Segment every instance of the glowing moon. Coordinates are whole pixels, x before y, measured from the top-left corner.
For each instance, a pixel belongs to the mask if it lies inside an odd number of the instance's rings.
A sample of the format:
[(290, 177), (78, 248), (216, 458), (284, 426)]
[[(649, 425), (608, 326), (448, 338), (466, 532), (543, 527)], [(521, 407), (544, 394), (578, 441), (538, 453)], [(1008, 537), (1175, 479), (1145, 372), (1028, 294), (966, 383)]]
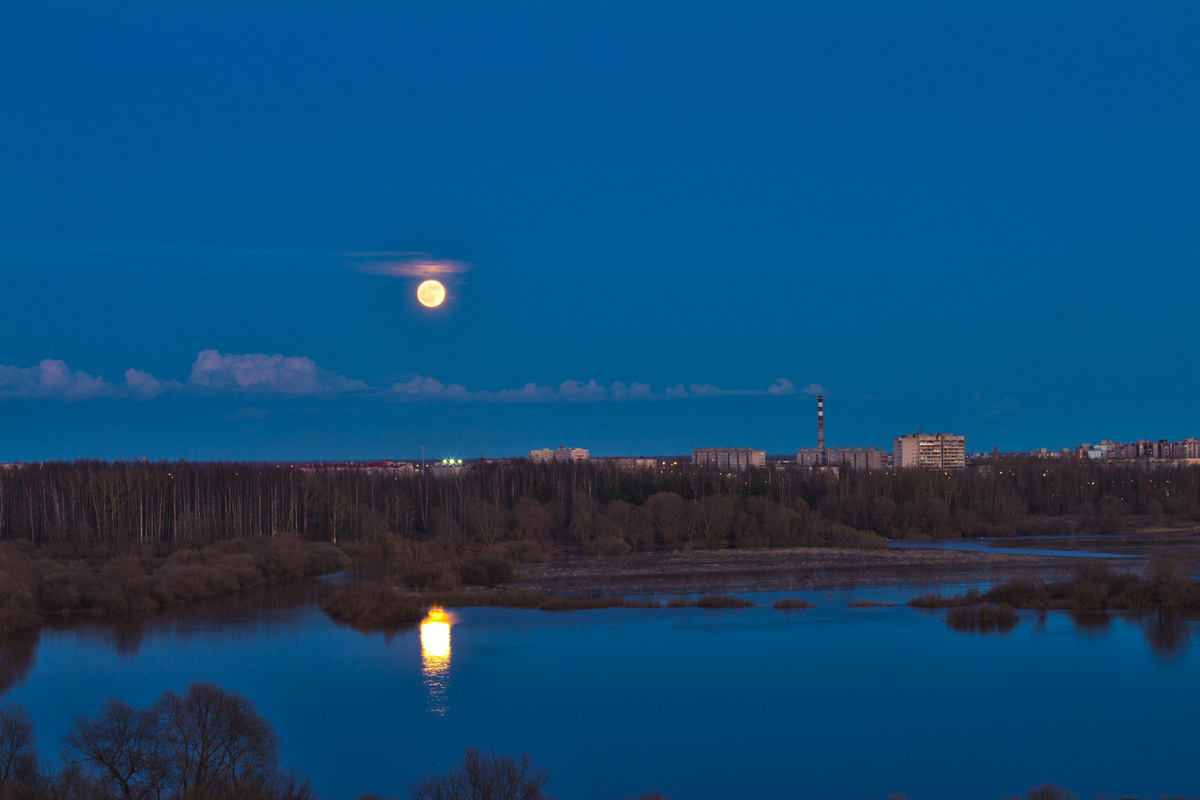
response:
[(445, 299), (446, 293), (445, 288), (438, 280), (426, 280), (420, 284), (417, 290), (417, 297), (420, 303), (425, 306), (431, 308), (439, 306)]

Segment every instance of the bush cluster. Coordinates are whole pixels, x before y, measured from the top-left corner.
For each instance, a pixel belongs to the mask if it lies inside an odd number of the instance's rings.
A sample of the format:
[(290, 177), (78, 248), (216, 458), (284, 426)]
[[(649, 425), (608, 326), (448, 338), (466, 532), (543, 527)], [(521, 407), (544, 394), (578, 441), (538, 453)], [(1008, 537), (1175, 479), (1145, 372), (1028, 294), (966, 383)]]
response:
[(337, 548), (327, 544), (304, 542), (290, 536), (265, 540), (227, 540), (196, 548), (183, 548), (164, 553), (152, 551), (58, 561), (37, 548), (7, 545), (0, 549), (0, 634), (38, 627), (48, 616), (80, 614), (135, 615), (229, 594), (272, 583), (332, 572), (345, 568), (350, 562)]
[(418, 622), (427, 615), (428, 605), (418, 597), (402, 594), (394, 587), (380, 583), (348, 585), (337, 587), (323, 604), (324, 610), (335, 620), (359, 629), (386, 629)]
[(815, 604), (803, 599), (797, 598), (781, 598), (773, 603), (773, 608), (781, 610), (798, 610), (814, 608)]
[(1081, 559), (1072, 578), (1064, 581), (1048, 582), (1038, 578), (1013, 577), (983, 592), (973, 589), (956, 596), (924, 595), (911, 599), (908, 605), (926, 608), (948, 608), (973, 606), (984, 603), (1027, 609), (1094, 610), (1200, 610), (1200, 584), (1192, 576), (1193, 566), (1172, 552), (1159, 552), (1152, 556), (1144, 573), (1114, 571), (1107, 563), (1098, 559)]

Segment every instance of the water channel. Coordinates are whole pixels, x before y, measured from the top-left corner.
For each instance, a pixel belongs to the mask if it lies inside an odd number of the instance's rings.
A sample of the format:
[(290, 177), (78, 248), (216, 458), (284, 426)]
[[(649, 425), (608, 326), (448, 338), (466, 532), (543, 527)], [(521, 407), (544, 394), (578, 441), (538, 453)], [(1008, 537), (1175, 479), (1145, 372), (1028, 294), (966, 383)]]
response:
[(147, 705), (168, 688), (182, 691), (191, 680), (210, 680), (250, 697), (277, 728), (285, 761), (307, 773), (323, 798), (344, 800), (365, 791), (401, 797), (418, 774), (451, 767), (465, 745), (531, 755), (552, 774), (554, 794), (566, 800), (619, 799), (656, 788), (677, 799), (883, 797), (895, 791), (920, 800), (1000, 797), (1048, 781), (1079, 791), (1134, 796), (1200, 792), (1195, 721), (1200, 718), (1198, 622), (1151, 615), (1022, 612), (1015, 628), (992, 636), (950, 630), (940, 613), (897, 606), (853, 608), (852, 599), (899, 603), (929, 587), (786, 593), (817, 604), (802, 612), (771, 609), (779, 594), (748, 594), (759, 606), (740, 610), (619, 609), (561, 613), (492, 608), (436, 610), (423, 624), (389, 634), (364, 634), (332, 623), (318, 606), (332, 582), (318, 581), (134, 624), (69, 626), (6, 642), (0, 649), (0, 691), (32, 709), (43, 754), (52, 755), (75, 714), (95, 715), (106, 696)]

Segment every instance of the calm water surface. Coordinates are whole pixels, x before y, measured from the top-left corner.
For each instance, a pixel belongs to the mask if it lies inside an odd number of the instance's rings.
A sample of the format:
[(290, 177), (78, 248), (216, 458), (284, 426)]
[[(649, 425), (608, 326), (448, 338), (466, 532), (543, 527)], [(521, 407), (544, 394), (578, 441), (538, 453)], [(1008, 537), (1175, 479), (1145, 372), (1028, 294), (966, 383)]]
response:
[(851, 599), (903, 600), (926, 589), (792, 593), (818, 604), (813, 610), (782, 612), (768, 607), (778, 594), (751, 595), (763, 607), (741, 610), (614, 610), (562, 613), (504, 609), (456, 609), (393, 635), (359, 633), (333, 624), (314, 604), (329, 586), (321, 582), (297, 593), (269, 592), (252, 602), (115, 629), (96, 625), (51, 631), (0, 648), (0, 690), (33, 710), (43, 753), (52, 755), (73, 714), (94, 714), (108, 695), (140, 705), (200, 678), (248, 695), (277, 727), (286, 761), (306, 771), (323, 797), (340, 800), (366, 790), (400, 796), (418, 773), (452, 766), (464, 745), (531, 754), (551, 771), (555, 793), (566, 800), (621, 797), (656, 788), (678, 799), (880, 797), (897, 790), (918, 798), (1000, 797), (1049, 780), (1085, 793), (1103, 791), (1121, 795), (1200, 792), (1195, 720), (1200, 719), (1196, 622), (1104, 614), (1024, 613), (1013, 631), (989, 636), (950, 631), (939, 614), (903, 607), (856, 609), (845, 605)]
[[(1099, 548), (1103, 548), (1106, 543), (1101, 541), (1091, 541), (1087, 549), (1055, 549), (1052, 545), (1056, 542), (1067, 543), (1070, 539), (1062, 537), (1024, 537), (1020, 539), (1007, 538), (947, 539), (923, 540), (897, 540), (888, 542), (888, 546), (894, 549), (926, 549), (1068, 557), (1069, 558), (1137, 558), (1141, 555), (1122, 554), (1103, 552)], [(1025, 547), (1013, 546), (1016, 541), (1024, 543), (1034, 543), (1034, 546)]]

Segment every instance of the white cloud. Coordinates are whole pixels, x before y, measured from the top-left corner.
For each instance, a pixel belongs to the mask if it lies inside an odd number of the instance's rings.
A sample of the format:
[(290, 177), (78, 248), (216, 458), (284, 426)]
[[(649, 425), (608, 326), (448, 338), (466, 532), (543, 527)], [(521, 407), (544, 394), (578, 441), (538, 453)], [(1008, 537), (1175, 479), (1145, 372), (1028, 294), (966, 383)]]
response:
[(293, 395), (313, 395), (360, 391), (368, 388), (367, 384), (318, 367), (309, 357), (259, 354), (222, 354), (215, 350), (204, 350), (199, 353), (187, 381), (187, 386), (193, 389), (201, 387), (216, 391), (248, 391), (269, 392)]
[(537, 402), (548, 402), (553, 400), (555, 396), (554, 390), (548, 386), (540, 386), (531, 382), (518, 389), (512, 390), (502, 390), (494, 394), (498, 402), (524, 403)]
[(103, 396), (111, 393), (112, 387), (105, 383), (102, 377), (95, 377), (87, 373), (71, 371), (62, 360), (45, 359), (36, 366), (28, 368), (0, 365), (0, 398), (53, 398), (71, 400), (80, 400)]
[(589, 402), (602, 401), (608, 399), (609, 393), (608, 389), (599, 385), (593, 378), (585, 384), (575, 380), (566, 380), (561, 383), (558, 392), (559, 398), (570, 401), (579, 402)]
[(94, 376), (87, 372), (72, 370), (65, 362), (55, 359), (45, 359), (35, 366), (27, 368), (0, 365), (0, 399), (58, 399), (68, 401), (83, 401), (100, 398), (127, 398), (152, 399), (167, 391), (179, 389), (179, 383), (171, 381), (162, 382), (140, 369), (127, 369), (123, 383), (109, 383), (101, 376)]
[(734, 393), (709, 384), (691, 384), (690, 391), (693, 396), (706, 397), (718, 396), (726, 394)]
[[(794, 383), (786, 379), (780, 378), (776, 378), (774, 384), (767, 389), (768, 395), (775, 395), (779, 396), (796, 394), (797, 390)], [(811, 386), (817, 386), (817, 384), (811, 384)]]
[(435, 379), (417, 376), (407, 381), (393, 384), (390, 391), (400, 395), (414, 397), (442, 396), (445, 391), (445, 386)]
[(140, 398), (149, 400), (157, 397), (167, 391), (177, 391), (180, 387), (179, 383), (174, 381), (160, 381), (148, 373), (139, 369), (131, 368), (125, 372), (125, 381), (128, 387)]
[[(708, 384), (693, 384), (689, 387), (691, 396), (704, 397), (729, 396), (760, 396), (764, 395), (781, 396), (796, 394), (797, 390), (793, 381), (781, 378), (776, 378), (773, 384), (765, 389), (726, 389)], [(816, 384), (811, 384), (812, 387), (816, 387), (818, 391), (824, 391)], [(807, 388), (802, 392), (810, 393)]]
[(638, 400), (653, 399), (654, 395), (650, 384), (635, 382), (627, 385), (623, 382), (616, 382), (612, 385), (610, 398), (615, 401)]
[[(822, 395), (826, 393), (826, 391), (824, 387), (818, 383), (814, 382), (800, 390), (802, 394), (809, 395)], [(783, 379), (777, 379), (778, 382)]]

